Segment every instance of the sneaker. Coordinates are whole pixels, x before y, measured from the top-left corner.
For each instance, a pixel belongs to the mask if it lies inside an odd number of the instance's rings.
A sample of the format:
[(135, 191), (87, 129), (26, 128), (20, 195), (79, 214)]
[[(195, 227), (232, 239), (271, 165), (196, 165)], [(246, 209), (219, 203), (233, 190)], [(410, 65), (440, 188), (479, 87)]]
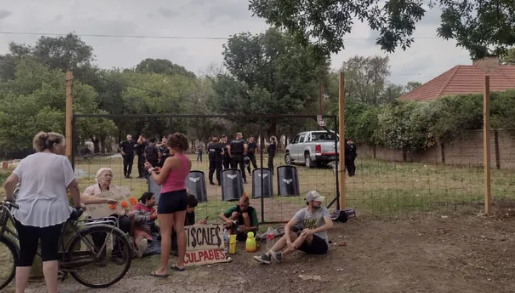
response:
[(269, 255), (265, 254), (264, 254), (260, 256), (254, 256), (254, 259), (259, 262), (265, 264), (269, 264), (271, 263), (271, 259)]
[(137, 245), (137, 251), (136, 256), (139, 258), (143, 257), (143, 256), (146, 251), (148, 246), (148, 242), (147, 239), (143, 238)]
[(281, 262), (283, 259), (283, 253), (281, 252), (272, 252), (272, 258), (278, 262)]

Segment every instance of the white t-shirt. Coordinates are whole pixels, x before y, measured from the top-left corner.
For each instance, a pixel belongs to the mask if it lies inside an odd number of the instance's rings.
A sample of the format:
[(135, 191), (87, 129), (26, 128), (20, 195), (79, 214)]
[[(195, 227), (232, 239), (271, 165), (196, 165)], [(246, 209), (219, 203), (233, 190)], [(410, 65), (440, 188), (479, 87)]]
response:
[(16, 201), (20, 208), (14, 212), (14, 217), (25, 226), (46, 227), (64, 223), (70, 217), (70, 207), (67, 192), (67, 186), (75, 179), (75, 175), (70, 163), (66, 157), (50, 153), (44, 153), (40, 152), (28, 156), (22, 160), (13, 172), (17, 175), (20, 181), (20, 187)]

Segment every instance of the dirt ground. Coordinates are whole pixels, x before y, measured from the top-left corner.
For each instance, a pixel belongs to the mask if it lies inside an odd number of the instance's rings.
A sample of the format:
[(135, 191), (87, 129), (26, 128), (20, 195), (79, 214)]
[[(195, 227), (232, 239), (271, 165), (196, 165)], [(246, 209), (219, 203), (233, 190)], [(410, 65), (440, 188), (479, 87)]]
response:
[[(515, 292), (515, 219), (486, 218), (477, 216), (456, 217), (390, 222), (358, 219), (345, 224), (336, 224), (330, 235), (333, 242), (328, 255), (320, 257), (309, 257), (299, 253), (294, 254), (282, 263), (268, 266), (259, 264), (252, 259), (253, 254), (247, 253), (240, 249), (231, 263), (189, 268), (186, 272), (174, 273), (167, 280), (156, 280), (147, 275), (158, 262), (158, 256), (136, 260), (128, 274), (121, 282), (107, 289), (93, 290), (83, 287), (71, 279), (61, 285), (61, 292), (127, 292), (132, 291), (163, 292), (266, 292), (364, 292), (432, 292)], [(33, 282), (27, 292), (43, 292), (42, 282)], [(300, 275), (314, 278), (320, 280), (303, 280)], [(345, 240), (346, 246), (334, 244)]]

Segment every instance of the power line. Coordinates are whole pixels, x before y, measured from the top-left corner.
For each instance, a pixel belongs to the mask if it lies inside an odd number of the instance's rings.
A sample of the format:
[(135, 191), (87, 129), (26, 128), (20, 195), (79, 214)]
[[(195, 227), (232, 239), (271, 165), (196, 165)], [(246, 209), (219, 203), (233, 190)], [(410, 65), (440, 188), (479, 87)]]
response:
[[(231, 37), (219, 37), (197, 36), (170, 36), (136, 35), (126, 35), (104, 34), (74, 34), (80, 37), (86, 37), (109, 38), (122, 38), (145, 39), (172, 39), (195, 40), (227, 40)], [(21, 35), (44, 36), (66, 36), (70, 33), (56, 33), (24, 32), (4, 31), (0, 31), (0, 35)], [(347, 37), (343, 40), (376, 40), (378, 37)], [(433, 37), (416, 36), (412, 39), (439, 39), (441, 38), (433, 36)]]
[[(185, 36), (161, 36), (139, 35), (124, 35), (102, 34), (74, 34), (80, 37), (87, 37), (110, 38), (124, 38), (147, 39), (180, 39), (203, 40), (226, 40), (230, 37), (207, 37)], [(26, 32), (0, 31), (0, 34), (7, 35), (23, 35), (44, 36), (66, 36), (70, 33), (48, 33)]]

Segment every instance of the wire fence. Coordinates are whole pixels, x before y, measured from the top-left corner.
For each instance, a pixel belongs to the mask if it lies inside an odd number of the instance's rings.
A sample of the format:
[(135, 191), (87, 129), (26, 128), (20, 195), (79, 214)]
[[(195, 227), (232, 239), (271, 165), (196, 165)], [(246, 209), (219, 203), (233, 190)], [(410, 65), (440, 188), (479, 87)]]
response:
[[(357, 161), (357, 175), (346, 180), (347, 205), (357, 207), (361, 213), (377, 216), (413, 216), (417, 213), (436, 213), (443, 216), (458, 212), (479, 213), (483, 211), (485, 186), (483, 162), (483, 130), (466, 131), (461, 138), (452, 143), (441, 144), (420, 152), (410, 153), (395, 150), (362, 146)], [(515, 190), (515, 140), (514, 131), (506, 130), (491, 132), (491, 193), (494, 208), (503, 213), (510, 212), (514, 206)]]
[[(304, 198), (308, 191), (317, 190), (326, 196), (326, 206), (337, 196), (336, 176), (331, 165), (336, 161), (334, 134), (333, 130), (320, 128), (314, 115), (296, 115), (243, 117), (214, 115), (210, 116), (186, 115), (170, 117), (151, 116), (113, 117), (107, 115), (103, 118), (111, 119), (124, 128), (118, 131), (119, 137), (105, 138), (103, 143), (91, 137), (80, 137), (80, 133), (74, 133), (74, 145), (78, 145), (74, 152), (74, 165), (82, 190), (95, 183), (95, 174), (101, 168), (112, 168), (114, 176), (112, 183), (119, 186), (127, 186), (136, 198), (150, 189), (146, 177), (140, 178), (138, 170), (138, 155), (134, 156), (131, 178), (124, 178), (124, 168), (122, 155), (118, 151), (119, 143), (130, 133), (134, 141), (138, 140), (140, 134), (148, 141), (155, 136), (160, 143), (162, 137), (173, 132), (183, 132), (190, 140), (190, 148), (188, 156), (192, 163), (191, 172), (203, 171), (208, 201), (200, 203), (195, 212), (199, 219), (209, 216), (210, 221), (216, 219), (220, 213), (237, 204), (237, 202), (222, 199), (222, 187), (217, 185), (216, 172), (213, 177), (215, 185), (208, 184), (209, 160), (206, 147), (213, 136), (219, 138), (225, 135), (231, 140), (237, 132), (242, 132), (245, 140), (253, 137), (259, 147), (255, 155), (256, 167), (249, 161), (244, 170), (248, 183), (243, 185), (243, 190), (251, 199), (251, 206), (256, 208), (260, 222), (286, 222), (300, 209), (306, 206)], [(254, 169), (269, 169), (269, 155), (268, 148), (272, 134), (278, 138), (277, 150), (273, 160), (273, 173), (271, 177), (272, 192), (271, 197), (255, 198), (253, 186), (257, 185), (256, 178), (251, 175)], [(290, 182), (288, 178), (278, 178), (277, 168), (286, 165), (285, 154), (291, 152), (295, 163), (296, 179)], [(298, 150), (299, 154), (296, 158), (292, 143), (299, 133), (313, 133), (312, 141), (295, 144), (304, 148)], [(279, 195), (278, 184), (298, 184), (295, 193)], [(100, 117), (76, 114), (74, 123), (88, 123)], [(324, 147), (324, 161), (317, 161), (315, 152), (321, 143)], [(301, 159), (305, 159), (305, 154), (309, 152), (311, 148), (310, 156), (313, 160), (311, 168), (307, 168)], [(197, 148), (199, 144), (203, 146), (202, 157), (198, 153)], [(335, 117), (325, 117), (334, 125)], [(96, 148), (92, 141), (96, 141)]]
[[(80, 146), (75, 151), (75, 167), (82, 190), (94, 183), (95, 173), (102, 167), (112, 168), (114, 173), (113, 184), (129, 187), (136, 198), (148, 189), (147, 180), (138, 178), (138, 156), (134, 158), (132, 178), (124, 178), (123, 161), (116, 148), (121, 139), (131, 133), (136, 141), (141, 133), (147, 140), (151, 137), (160, 138), (167, 133), (178, 131), (186, 134), (191, 141), (189, 157), (192, 162), (192, 171), (202, 171), (205, 177), (207, 196), (207, 201), (199, 204), (196, 211), (199, 218), (209, 217), (211, 222), (221, 213), (237, 202), (222, 200), (222, 187), (210, 185), (208, 180), (209, 160), (205, 148), (212, 136), (220, 137), (225, 134), (232, 140), (236, 132), (241, 131), (245, 139), (253, 137), (261, 148), (256, 154), (257, 168), (268, 168), (267, 146), (271, 135), (278, 136), (278, 149), (273, 161), (274, 176), (272, 180), (273, 196), (265, 198), (252, 198), (253, 189), (252, 164), (245, 170), (248, 184), (243, 184), (243, 190), (251, 199), (251, 204), (257, 211), (260, 222), (281, 222), (289, 220), (299, 209), (305, 206), (304, 195), (311, 190), (316, 190), (326, 197), (326, 206), (338, 195), (338, 180), (334, 161), (313, 164), (308, 168), (303, 157), (307, 148), (316, 148), (317, 141), (311, 145), (296, 140), (297, 134), (312, 131), (327, 131), (318, 127), (315, 116), (265, 117), (221, 117), (215, 115), (198, 118), (198, 116), (166, 118), (160, 129), (146, 117), (109, 117), (124, 129), (118, 129), (119, 137), (111, 137), (97, 147), (98, 154), (83, 157), (80, 152), (87, 147), (94, 154), (95, 149), (89, 137), (80, 137), (74, 133), (75, 144)], [(414, 153), (357, 144), (356, 175), (351, 177), (346, 174), (345, 187), (346, 207), (355, 209), (359, 215), (383, 218), (394, 217), (409, 217), (433, 214), (444, 216), (457, 212), (480, 213), (483, 208), (484, 186), (482, 131), (469, 131), (460, 139), (452, 143), (441, 144), (419, 152)], [(510, 131), (492, 132), (491, 152), (492, 166), (491, 179), (493, 206), (511, 210), (512, 200), (515, 196), (515, 138)], [(286, 159), (292, 159), (292, 152), (297, 152), (293, 159), (298, 178), (298, 194), (291, 196), (278, 195), (277, 167), (287, 165)], [(195, 149), (200, 143), (205, 147), (201, 160)], [(99, 119), (85, 115), (74, 118), (85, 123), (90, 119)], [(328, 130), (336, 130), (331, 125), (333, 117), (329, 117)], [(323, 142), (334, 147), (334, 141)]]

